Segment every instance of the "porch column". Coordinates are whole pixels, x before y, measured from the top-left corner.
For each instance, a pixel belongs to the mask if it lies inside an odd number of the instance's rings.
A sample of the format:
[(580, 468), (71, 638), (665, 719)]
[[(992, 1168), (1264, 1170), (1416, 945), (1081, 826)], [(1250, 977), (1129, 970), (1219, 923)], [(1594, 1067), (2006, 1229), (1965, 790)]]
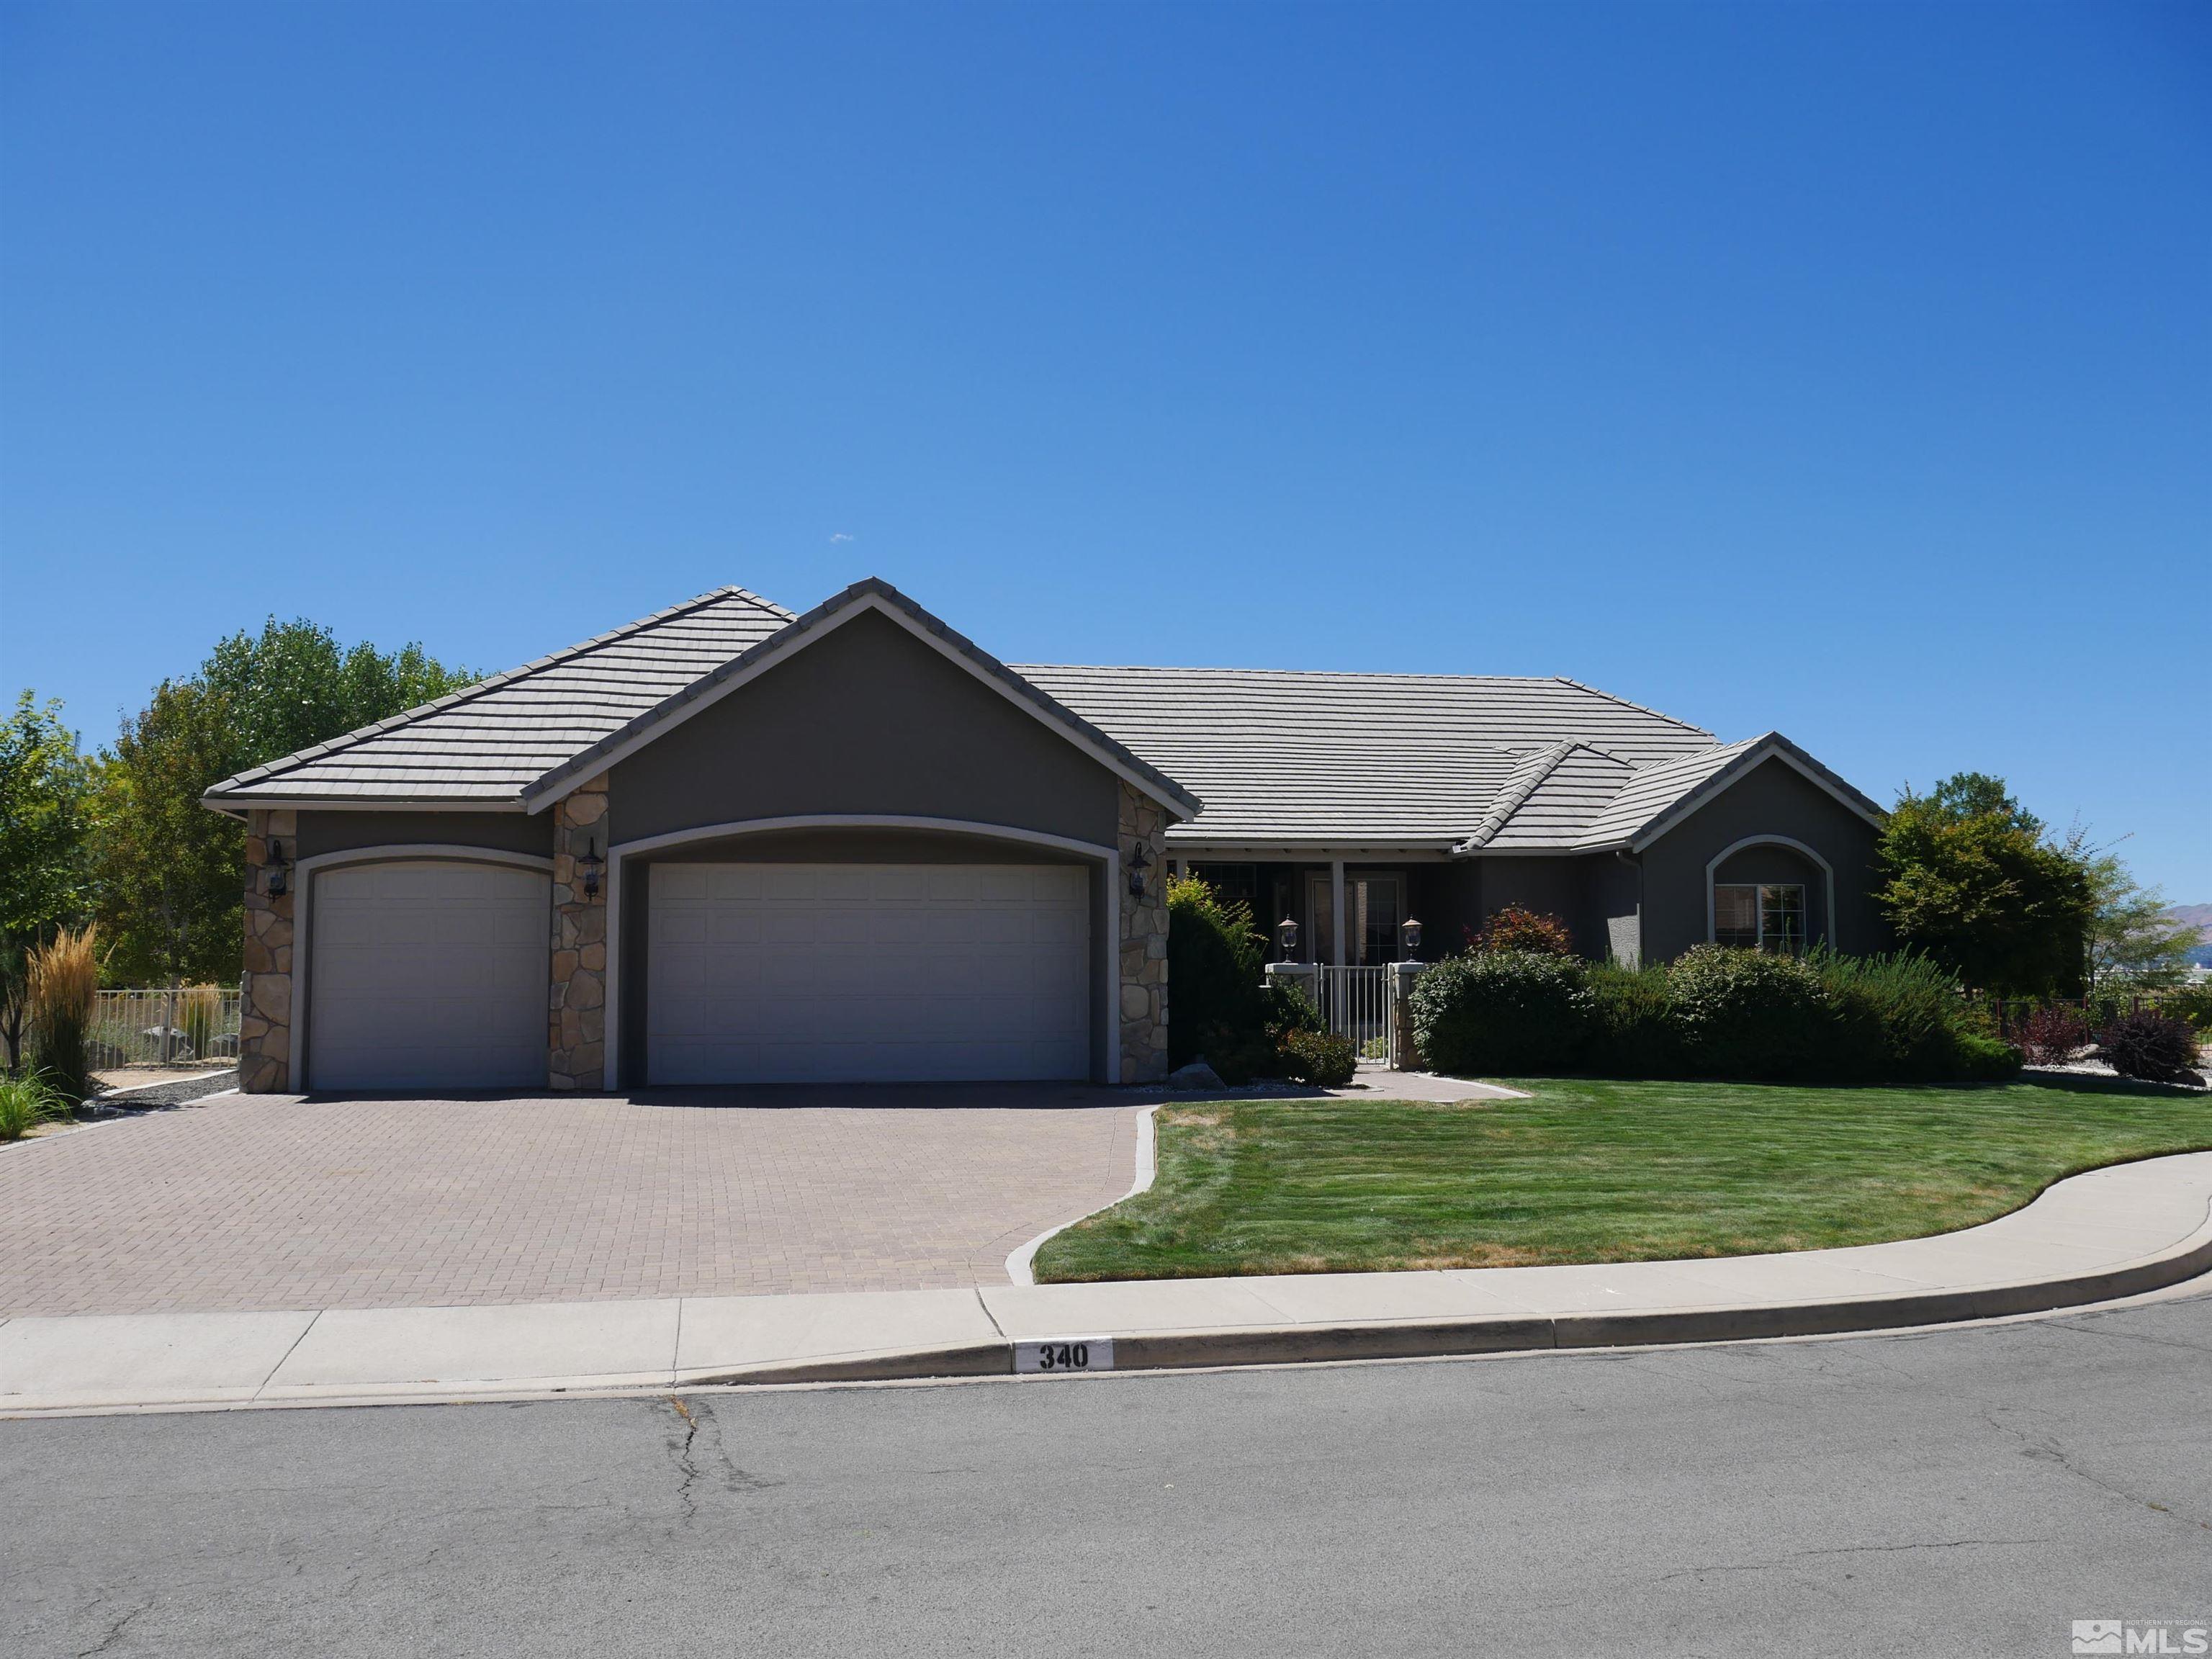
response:
[(248, 813), (245, 847), (244, 944), (239, 1076), (241, 1092), (289, 1092), (295, 1087), (293, 1054), (294, 892), (268, 892), (273, 843), (283, 843), (288, 863), (296, 859), (296, 812), (289, 809), (251, 809)]
[(548, 1044), (548, 1082), (556, 1091), (603, 1088), (606, 1039), (605, 993), (608, 948), (605, 876), (596, 892), (586, 893), (577, 860), (588, 856), (605, 860), (607, 850), (608, 779), (605, 775), (582, 783), (555, 805)]
[(1331, 870), (1332, 892), (1332, 928), (1334, 965), (1341, 967), (1346, 965), (1345, 866), (1341, 859), (1332, 860)]

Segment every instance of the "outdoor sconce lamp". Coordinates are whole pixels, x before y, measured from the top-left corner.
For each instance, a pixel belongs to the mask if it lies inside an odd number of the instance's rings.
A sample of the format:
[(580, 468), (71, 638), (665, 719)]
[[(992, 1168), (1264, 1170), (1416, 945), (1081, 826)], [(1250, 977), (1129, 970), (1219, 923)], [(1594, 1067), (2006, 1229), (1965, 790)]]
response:
[(1133, 848), (1128, 860), (1128, 889), (1132, 897), (1141, 899), (1146, 892), (1146, 879), (1143, 872), (1152, 863), (1142, 842), (1139, 842)]
[(595, 897), (599, 895), (604, 861), (593, 849), (593, 843), (587, 839), (586, 852), (576, 860), (581, 874), (583, 890), (586, 897)]
[(267, 880), (267, 892), (272, 897), (284, 896), (288, 890), (287, 873), (291, 861), (286, 857), (280, 840), (272, 839), (270, 842), (266, 861)]
[(1299, 931), (1298, 925), (1295, 920), (1286, 917), (1279, 923), (1277, 933), (1280, 960), (1287, 962), (1295, 960)]
[(1422, 938), (1422, 925), (1416, 920), (1409, 918), (1401, 925), (1401, 941), (1404, 956), (1403, 959), (1408, 961), (1417, 960)]

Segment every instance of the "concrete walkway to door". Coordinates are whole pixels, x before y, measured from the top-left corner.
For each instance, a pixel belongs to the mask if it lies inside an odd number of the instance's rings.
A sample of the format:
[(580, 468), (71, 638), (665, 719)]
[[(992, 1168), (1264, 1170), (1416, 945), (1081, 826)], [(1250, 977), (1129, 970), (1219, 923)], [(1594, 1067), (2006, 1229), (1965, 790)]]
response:
[(1007, 1253), (1042, 1230), (1118, 1200), (1130, 1186), (1143, 1096), (1076, 1085), (1008, 1085), (646, 1091), (632, 1096), (434, 1099), (230, 1095), (0, 1149), (0, 1316), (465, 1305), (1003, 1285)]

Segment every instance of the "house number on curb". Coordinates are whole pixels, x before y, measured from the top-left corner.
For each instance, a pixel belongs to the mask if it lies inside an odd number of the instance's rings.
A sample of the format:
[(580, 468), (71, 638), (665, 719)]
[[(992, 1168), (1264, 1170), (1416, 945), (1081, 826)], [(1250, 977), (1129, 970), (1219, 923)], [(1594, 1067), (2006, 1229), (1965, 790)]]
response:
[(1019, 1341), (1014, 1345), (1015, 1370), (1018, 1373), (1075, 1372), (1111, 1370), (1114, 1367), (1112, 1339), (1095, 1338), (1083, 1340)]

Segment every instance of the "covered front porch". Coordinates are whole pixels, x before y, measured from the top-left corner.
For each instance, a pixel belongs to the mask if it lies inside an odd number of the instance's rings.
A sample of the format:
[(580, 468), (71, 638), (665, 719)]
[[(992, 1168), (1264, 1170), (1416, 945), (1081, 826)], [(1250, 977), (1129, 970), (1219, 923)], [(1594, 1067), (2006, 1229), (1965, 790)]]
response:
[[(1458, 888), (1472, 888), (1468, 866), (1436, 854), (1417, 861), (1401, 854), (1387, 859), (1349, 854), (1325, 858), (1279, 855), (1272, 859), (1173, 856), (1176, 869), (1203, 878), (1223, 897), (1249, 903), (1255, 926), (1268, 936), (1271, 959), (1333, 967), (1376, 967), (1408, 959), (1430, 944), (1447, 952), (1458, 943), (1458, 927), (1439, 933), (1437, 916), (1457, 920), (1463, 907)], [(1421, 943), (1408, 945), (1407, 922), (1419, 922)]]

